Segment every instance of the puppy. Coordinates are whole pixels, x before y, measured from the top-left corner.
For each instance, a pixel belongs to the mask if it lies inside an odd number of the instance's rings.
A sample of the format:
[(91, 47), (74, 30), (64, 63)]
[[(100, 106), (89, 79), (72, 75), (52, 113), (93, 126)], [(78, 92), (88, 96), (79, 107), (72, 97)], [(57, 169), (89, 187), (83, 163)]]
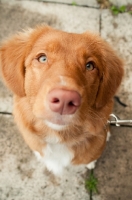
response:
[[(0, 63), (1, 73), (7, 86), (14, 93), (14, 114), (15, 120), (22, 134), (24, 139), (28, 145), (35, 153), (38, 158), (44, 163), (47, 168), (55, 174), (60, 174), (66, 166), (72, 164), (76, 165), (83, 164), (88, 164), (99, 158), (105, 146), (108, 128), (107, 127), (107, 121), (112, 110), (113, 104), (113, 97), (121, 81), (123, 74), (123, 64), (109, 45), (98, 36), (88, 32), (81, 34), (68, 33), (56, 30), (48, 26), (40, 26), (33, 30), (32, 29), (19, 33), (6, 42), (2, 44), (0, 51)], [(94, 167), (93, 163), (88, 167)]]

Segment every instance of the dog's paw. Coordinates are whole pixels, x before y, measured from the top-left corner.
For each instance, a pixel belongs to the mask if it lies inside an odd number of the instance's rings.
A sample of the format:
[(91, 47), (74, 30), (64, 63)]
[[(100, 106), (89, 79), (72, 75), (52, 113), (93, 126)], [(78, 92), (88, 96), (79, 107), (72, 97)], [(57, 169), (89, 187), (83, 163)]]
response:
[(110, 140), (111, 134), (108, 130), (106, 140), (108, 142)]
[(96, 160), (94, 161), (93, 161), (86, 165), (86, 167), (90, 170), (95, 168), (97, 160)]

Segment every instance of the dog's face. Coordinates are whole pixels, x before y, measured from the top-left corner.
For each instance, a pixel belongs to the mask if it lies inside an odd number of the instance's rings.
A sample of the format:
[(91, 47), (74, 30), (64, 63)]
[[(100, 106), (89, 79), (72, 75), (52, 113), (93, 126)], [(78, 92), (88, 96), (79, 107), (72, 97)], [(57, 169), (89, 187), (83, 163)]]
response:
[(94, 105), (96, 98), (100, 81), (100, 72), (102, 69), (99, 70), (96, 65), (102, 66), (101, 65), (95, 56), (98, 52), (91, 48), (91, 42), (93, 43), (87, 35), (85, 36), (73, 34), (64, 33), (57, 31), (50, 30), (37, 40), (32, 49), (25, 62), (26, 69), (25, 82), (25, 92), (27, 96), (31, 99), (32, 103), (32, 107), (34, 115), (39, 118), (44, 119), (46, 123), (52, 127), (56, 127), (52, 124), (65, 125), (66, 125), (72, 122), (75, 123), (75, 122), (79, 123), (81, 117), (85, 117), (86, 108), (89, 108)]
[(123, 74), (122, 63), (120, 59), (115, 54), (106, 42), (105, 42), (98, 36), (90, 33), (76, 34), (68, 33), (60, 31), (47, 27), (40, 27), (38, 28), (18, 35), (3, 45), (1, 49), (1, 65), (2, 73), (6, 83), (13, 92), (22, 98), (26, 97), (30, 104), (33, 115), (37, 118), (44, 121), (44, 123), (54, 129), (61, 129), (67, 125), (74, 124), (74, 125), (86, 120), (89, 113), (102, 110), (109, 105), (120, 83)]

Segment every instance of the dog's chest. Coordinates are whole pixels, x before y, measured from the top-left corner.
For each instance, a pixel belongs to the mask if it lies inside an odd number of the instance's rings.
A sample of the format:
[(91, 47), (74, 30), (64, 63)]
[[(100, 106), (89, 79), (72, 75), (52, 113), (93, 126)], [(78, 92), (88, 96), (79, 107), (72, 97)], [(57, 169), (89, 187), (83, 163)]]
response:
[(73, 152), (64, 144), (59, 142), (58, 138), (54, 137), (46, 138), (47, 144), (45, 148), (43, 149), (44, 157), (41, 157), (42, 162), (44, 163), (48, 170), (53, 172), (54, 174), (58, 175), (62, 173), (63, 169), (64, 168), (69, 165), (70, 165), (71, 161), (73, 157)]

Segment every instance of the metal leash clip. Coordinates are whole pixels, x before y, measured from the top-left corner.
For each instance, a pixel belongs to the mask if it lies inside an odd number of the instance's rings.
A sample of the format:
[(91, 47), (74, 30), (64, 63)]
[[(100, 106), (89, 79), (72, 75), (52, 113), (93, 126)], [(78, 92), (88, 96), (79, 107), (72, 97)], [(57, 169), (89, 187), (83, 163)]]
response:
[(132, 120), (120, 120), (120, 118), (113, 114), (110, 114), (110, 120), (108, 120), (108, 123), (112, 125), (114, 125), (118, 127), (122, 125), (125, 125), (132, 124)]

